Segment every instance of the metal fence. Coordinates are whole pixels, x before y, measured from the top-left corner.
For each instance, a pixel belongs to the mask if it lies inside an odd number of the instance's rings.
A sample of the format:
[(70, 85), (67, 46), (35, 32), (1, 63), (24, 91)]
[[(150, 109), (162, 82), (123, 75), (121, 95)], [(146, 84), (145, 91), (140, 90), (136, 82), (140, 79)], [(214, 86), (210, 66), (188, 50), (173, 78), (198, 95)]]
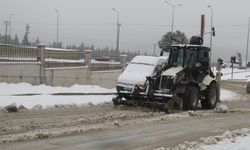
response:
[(84, 55), (84, 51), (76, 50), (60, 49), (50, 48), (46, 48), (45, 51), (45, 66), (46, 68), (61, 67), (69, 67), (80, 66), (84, 66), (85, 64)]
[[(45, 48), (44, 54), (45, 56), (45, 68), (69, 67), (83, 66), (85, 66), (85, 54), (83, 50), (60, 49), (58, 48)], [(41, 51), (40, 49), (36, 47), (26, 46), (21, 46), (4, 44), (0, 44), (0, 62), (39, 62), (41, 57)], [(102, 56), (100, 57), (92, 57), (91, 62), (91, 70), (114, 70), (121, 69), (122, 67), (121, 63), (119, 62), (117, 58), (116, 59), (109, 57)]]
[(9, 45), (3, 44), (5, 45), (0, 45), (0, 61), (5, 62), (13, 61), (18, 62), (34, 62), (39, 61), (40, 55), (40, 54), (39, 50), (35, 47), (21, 46), (17, 46)]

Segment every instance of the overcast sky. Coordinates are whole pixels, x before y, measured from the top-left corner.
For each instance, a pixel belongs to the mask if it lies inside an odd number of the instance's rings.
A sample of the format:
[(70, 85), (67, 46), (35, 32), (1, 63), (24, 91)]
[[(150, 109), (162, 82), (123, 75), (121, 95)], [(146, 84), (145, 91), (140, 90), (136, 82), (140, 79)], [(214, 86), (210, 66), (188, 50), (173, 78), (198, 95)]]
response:
[[(120, 45), (120, 50), (127, 50), (131, 51), (135, 50), (148, 51), (152, 52), (153, 44), (160, 40), (163, 34), (171, 30), (171, 24), (172, 10), (170, 6), (165, 3), (164, 0), (1, 0), (0, 11), (0, 19), (3, 23), (0, 26), (0, 33), (5, 34), (5, 28), (3, 20), (9, 20), (10, 13), (16, 13), (12, 17), (12, 35), (17, 34), (22, 40), (25, 30), (25, 25), (29, 23), (31, 33), (30, 38), (33, 42), (39, 36), (40, 41), (48, 44), (56, 40), (56, 14), (55, 9), (59, 10), (59, 41), (62, 41), (64, 45), (73, 43), (78, 44), (84, 41), (85, 45), (93, 44), (97, 47), (103, 47), (107, 46), (115, 48), (116, 34), (116, 15), (112, 8), (118, 9), (120, 13), (121, 30)], [(180, 3), (184, 5), (175, 9), (175, 23), (174, 30), (181, 30), (189, 37), (200, 33), (200, 18), (201, 14), (206, 14), (206, 30), (209, 31), (210, 21), (210, 10), (206, 5), (212, 5), (214, 12), (214, 25), (216, 29), (216, 37), (213, 39), (214, 43), (214, 58), (220, 56), (226, 57), (234, 54), (239, 50), (245, 58), (248, 17), (250, 16), (250, 0), (169, 0), (170, 3), (176, 4)], [(209, 35), (206, 35), (205, 44), (209, 46)]]

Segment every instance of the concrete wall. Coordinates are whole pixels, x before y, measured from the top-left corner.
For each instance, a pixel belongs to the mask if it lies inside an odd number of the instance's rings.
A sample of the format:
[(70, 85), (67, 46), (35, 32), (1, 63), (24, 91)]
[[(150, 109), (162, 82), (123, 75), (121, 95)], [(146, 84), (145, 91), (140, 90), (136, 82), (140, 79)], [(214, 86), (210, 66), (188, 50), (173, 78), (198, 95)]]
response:
[(51, 68), (45, 69), (46, 81), (47, 85), (56, 86), (64, 86), (66, 87), (71, 86), (75, 84), (81, 84), (79, 85), (89, 84), (90, 82), (89, 78), (87, 74), (89, 70), (89, 68), (87, 67), (68, 67), (66, 68)]
[(112, 70), (108, 71), (92, 71), (91, 74), (91, 84), (94, 85), (100, 85), (101, 87), (110, 88), (114, 88), (116, 84), (117, 79), (121, 73), (123, 71), (119, 70)]
[(80, 67), (76, 67), (54, 68), (45, 68), (45, 77), (43, 81), (40, 70), (41, 66), (41, 63), (37, 62), (0, 62), (0, 82), (15, 83), (25, 82), (29, 83), (33, 85), (38, 85), (44, 81), (46, 85), (55, 86), (63, 86), (67, 87), (71, 86), (75, 84), (86, 85), (86, 84), (99, 85), (103, 87), (110, 88), (114, 88), (116, 83), (117, 79), (121, 73), (121, 70), (98, 71), (91, 71), (90, 73), (90, 68), (86, 66)]
[(13, 62), (0, 62), (0, 82), (15, 83), (25, 82), (30, 83), (34, 85), (36, 85), (40, 84), (40, 63), (38, 62), (17, 62), (19, 63)]

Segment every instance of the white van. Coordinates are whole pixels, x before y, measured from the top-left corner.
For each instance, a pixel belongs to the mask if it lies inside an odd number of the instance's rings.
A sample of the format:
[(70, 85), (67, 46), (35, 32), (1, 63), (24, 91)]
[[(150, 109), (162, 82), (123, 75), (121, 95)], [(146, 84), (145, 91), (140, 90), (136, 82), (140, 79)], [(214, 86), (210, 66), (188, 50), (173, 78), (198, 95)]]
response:
[(156, 71), (160, 70), (164, 65), (165, 67), (168, 57), (166, 56), (157, 57), (151, 56), (137, 56), (133, 58), (133, 59), (128, 65), (119, 77), (117, 81), (116, 89), (117, 89), (118, 96), (126, 98), (130, 97), (136, 84), (137, 85), (142, 89), (144, 88), (144, 85), (146, 81), (146, 77), (149, 76), (153, 75)]

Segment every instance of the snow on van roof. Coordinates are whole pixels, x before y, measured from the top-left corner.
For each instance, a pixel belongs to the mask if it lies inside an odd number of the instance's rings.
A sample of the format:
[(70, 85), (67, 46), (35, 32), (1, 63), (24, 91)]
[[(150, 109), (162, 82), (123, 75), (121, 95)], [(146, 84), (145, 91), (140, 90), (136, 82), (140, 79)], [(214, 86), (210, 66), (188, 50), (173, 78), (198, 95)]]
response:
[(167, 60), (168, 57), (162, 57), (164, 56), (159, 57), (151, 56), (144, 56), (141, 55), (134, 57), (132, 61), (130, 62), (135, 63), (140, 63), (151, 64), (155, 64), (160, 60)]

